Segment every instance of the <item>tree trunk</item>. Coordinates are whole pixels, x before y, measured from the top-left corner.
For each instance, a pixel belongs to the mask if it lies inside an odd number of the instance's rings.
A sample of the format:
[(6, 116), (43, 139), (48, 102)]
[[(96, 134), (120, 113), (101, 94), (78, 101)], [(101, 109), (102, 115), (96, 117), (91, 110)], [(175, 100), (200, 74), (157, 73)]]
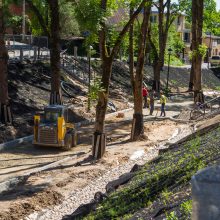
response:
[(192, 66), (190, 71), (190, 75), (189, 86), (188, 91), (193, 91), (194, 85), (194, 70), (193, 66), (194, 62), (192, 59)]
[(143, 71), (145, 59), (146, 38), (147, 38), (149, 20), (151, 7), (149, 6), (144, 8), (144, 16), (143, 21), (141, 27), (141, 31), (139, 40), (138, 57), (137, 62), (136, 73), (134, 79), (134, 112), (132, 129), (131, 134), (131, 140), (133, 141), (137, 140), (143, 136), (144, 134), (143, 113), (143, 99), (142, 95), (143, 77)]
[(201, 73), (202, 69), (201, 70), (202, 60), (202, 54), (199, 53), (199, 48), (202, 44), (202, 39), (203, 19), (203, 10), (204, 4), (203, 0), (193, 0), (192, 5), (192, 48), (193, 54), (192, 65), (192, 69), (194, 76), (194, 101), (203, 103), (204, 99), (202, 93), (201, 77)]
[(51, 87), (50, 104), (62, 104), (62, 95), (60, 81), (60, 34), (59, 15), (59, 9), (58, 0), (48, 0), (49, 8), (50, 6), (51, 26), (51, 57), (50, 55), (51, 69), (52, 74), (51, 77)]
[(162, 63), (158, 60), (159, 61), (155, 61), (153, 65), (154, 75), (154, 77), (152, 89), (158, 92), (160, 91), (160, 72), (162, 67)]
[(11, 124), (12, 122), (12, 115), (9, 103), (8, 90), (8, 82), (7, 71), (8, 57), (8, 53), (7, 49), (5, 45), (4, 37), (4, 33), (5, 29), (4, 28), (4, 24), (3, 7), (2, 0), (0, 0), (0, 121), (5, 124)]
[[(119, 50), (122, 41), (130, 26), (141, 11), (145, 4), (146, 4), (147, 0), (143, 0), (132, 16), (123, 28), (121, 32), (120, 32), (110, 53), (109, 54), (106, 45), (106, 31), (107, 29), (104, 22), (102, 20), (100, 23), (101, 28), (99, 32), (99, 47), (101, 56), (102, 64), (102, 77), (101, 81), (104, 91), (99, 91), (98, 103), (96, 107), (96, 113), (95, 130), (93, 138), (93, 157), (97, 159), (102, 157), (105, 151), (106, 141), (106, 137), (104, 129), (105, 116), (107, 108), (109, 89), (110, 80), (112, 69), (112, 65), (114, 57), (116, 56)], [(100, 5), (100, 9), (105, 13), (107, 9), (107, 0), (101, 0)]]
[(109, 83), (112, 71), (112, 65), (113, 59), (110, 57), (105, 57), (104, 59), (103, 57), (102, 70), (102, 87), (104, 91), (100, 91), (99, 93), (99, 97), (98, 102), (96, 108), (96, 113), (95, 130), (93, 138), (93, 157), (97, 159), (101, 158), (104, 155), (106, 146), (106, 136), (104, 128), (105, 124), (105, 117), (107, 109), (108, 100), (109, 88)]
[[(44, 19), (42, 15), (41, 16), (41, 12), (38, 9), (34, 4), (32, 0), (26, 0), (26, 4), (27, 3), (29, 7), (33, 12), (37, 18), (39, 22), (40, 26), (41, 26), (44, 33), (44, 35), (47, 35), (45, 36), (50, 37), (50, 34), (48, 30), (47, 24)], [(47, 11), (47, 8), (46, 9)]]
[[(134, 77), (134, 30), (133, 23), (132, 23), (129, 30), (129, 68), (130, 78), (132, 90), (132, 95), (134, 95), (135, 78)], [(134, 9), (133, 11), (133, 6), (130, 6), (130, 18), (132, 17), (133, 13)]]
[[(158, 24), (159, 38), (159, 52), (157, 56), (154, 61), (154, 76), (153, 87), (152, 89), (158, 92), (159, 92), (160, 88), (160, 72), (164, 65), (164, 61), (166, 46), (168, 36), (168, 32), (170, 27), (171, 20), (172, 22), (170, 15), (171, 15), (170, 10), (171, 4), (171, 0), (167, 0), (165, 4), (164, 2), (164, 0), (159, 0), (158, 10), (159, 14), (158, 18), (159, 18)], [(165, 14), (165, 6), (166, 4), (167, 11), (165, 16)]]

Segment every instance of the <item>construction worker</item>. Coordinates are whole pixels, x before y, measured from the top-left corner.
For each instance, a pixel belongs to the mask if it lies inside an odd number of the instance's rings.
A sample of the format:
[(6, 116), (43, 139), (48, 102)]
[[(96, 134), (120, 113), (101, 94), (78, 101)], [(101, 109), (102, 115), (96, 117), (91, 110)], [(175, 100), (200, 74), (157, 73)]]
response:
[(164, 96), (163, 92), (161, 92), (160, 95), (161, 111), (160, 117), (162, 117), (162, 114), (164, 118), (166, 115), (165, 111), (166, 99), (167, 99), (165, 95)]

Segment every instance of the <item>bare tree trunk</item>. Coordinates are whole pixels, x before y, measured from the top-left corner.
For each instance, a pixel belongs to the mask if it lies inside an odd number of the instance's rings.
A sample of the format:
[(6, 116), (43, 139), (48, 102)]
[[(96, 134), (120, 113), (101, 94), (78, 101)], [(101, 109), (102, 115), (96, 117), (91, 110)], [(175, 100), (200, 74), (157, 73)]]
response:
[(156, 47), (154, 43), (153, 42), (151, 34), (151, 29), (149, 29), (148, 33), (148, 37), (151, 49), (152, 50), (154, 54), (153, 67), (154, 77), (153, 82), (152, 89), (156, 91), (159, 91), (160, 87), (160, 69), (162, 68), (158, 66), (160, 65), (157, 65), (159, 59), (159, 55)]
[(202, 92), (201, 77), (202, 54), (199, 53), (199, 48), (202, 44), (202, 39), (203, 19), (203, 13), (204, 1), (202, 0), (193, 0), (192, 3), (192, 45), (193, 57), (192, 62), (193, 62), (192, 66), (192, 70), (194, 75), (194, 101), (203, 103), (204, 101), (204, 97)]
[(131, 140), (137, 140), (143, 136), (144, 134), (143, 112), (143, 100), (142, 95), (143, 75), (143, 71), (145, 59), (145, 55), (146, 41), (148, 30), (149, 21), (151, 5), (149, 6), (144, 8), (144, 16), (143, 21), (141, 27), (141, 31), (139, 40), (139, 44), (138, 55), (136, 73), (134, 77), (134, 111), (132, 128), (131, 135)]
[(109, 90), (109, 83), (112, 71), (112, 63), (113, 61), (111, 57), (105, 57), (104, 59), (103, 57), (102, 77), (102, 88), (105, 90), (99, 92), (99, 97), (98, 102), (96, 108), (96, 115), (95, 130), (93, 138), (93, 157), (97, 158), (97, 159), (102, 157), (104, 155), (106, 146), (106, 136), (104, 128), (105, 126), (105, 117), (107, 109)]
[[(156, 58), (155, 57), (153, 68), (154, 66), (154, 74), (153, 89), (158, 92), (159, 92), (160, 88), (160, 72), (164, 65), (164, 61), (165, 55), (166, 45), (168, 36), (168, 32), (171, 24), (173, 20), (173, 17), (171, 20), (171, 14), (170, 10), (171, 4), (171, 0), (167, 0), (164, 4), (164, 0), (159, 0), (159, 5), (157, 6), (159, 14), (158, 18), (159, 18), (158, 24), (159, 38), (159, 52)], [(167, 8), (166, 15), (165, 14), (165, 8)], [(151, 43), (152, 45), (152, 40)]]
[(154, 77), (152, 89), (158, 92), (160, 91), (160, 73), (162, 66), (162, 61), (161, 63), (158, 57), (158, 60), (154, 62), (153, 67), (154, 73)]
[(8, 53), (7, 49), (5, 45), (4, 36), (4, 30), (5, 32), (4, 25), (3, 6), (2, 0), (0, 0), (0, 121), (5, 124), (11, 124), (12, 122), (12, 115), (9, 103), (8, 90), (8, 78), (7, 74), (8, 74), (7, 70), (8, 58)]
[[(134, 95), (134, 87), (135, 83), (134, 72), (134, 31), (133, 22), (130, 26), (129, 33), (129, 68), (130, 78), (132, 90), (132, 94)], [(132, 6), (129, 7), (131, 7), (130, 10), (130, 18), (131, 18), (133, 14), (133, 10), (134, 11)]]
[(47, 23), (47, 21), (46, 23), (41, 13), (38, 9), (34, 4), (32, 0), (26, 0), (26, 2), (30, 8), (36, 16), (39, 22), (39, 23), (41, 26), (44, 33), (47, 37), (50, 37), (50, 34), (48, 30)]
[[(104, 91), (99, 92), (98, 103), (96, 107), (96, 113), (95, 130), (93, 138), (93, 157), (97, 159), (101, 158), (105, 154), (106, 140), (106, 135), (104, 130), (105, 120), (105, 116), (107, 108), (109, 89), (110, 79), (112, 71), (112, 66), (113, 60), (115, 56), (118, 52), (122, 41), (130, 26), (141, 11), (147, 1), (148, 0), (143, 0), (132, 16), (123, 28), (119, 34), (116, 40), (112, 50), (109, 55), (106, 45), (106, 27), (103, 21), (100, 22), (101, 28), (99, 34), (99, 45), (102, 63), (102, 77), (101, 81)], [(105, 13), (107, 6), (107, 0), (101, 0), (100, 5), (101, 10)]]
[(50, 58), (51, 66), (52, 77), (51, 78), (51, 87), (50, 104), (62, 104), (62, 95), (60, 83), (60, 31), (59, 12), (59, 7), (58, 0), (48, 0), (49, 8), (50, 6), (51, 26), (51, 54)]

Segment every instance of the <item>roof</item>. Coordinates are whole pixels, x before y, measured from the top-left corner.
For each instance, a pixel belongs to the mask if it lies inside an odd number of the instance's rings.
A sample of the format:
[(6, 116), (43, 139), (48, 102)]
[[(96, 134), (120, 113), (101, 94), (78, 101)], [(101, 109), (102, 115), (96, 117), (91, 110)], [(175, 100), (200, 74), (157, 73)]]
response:
[(210, 38), (211, 37), (211, 39), (220, 39), (220, 36), (211, 35), (210, 37), (210, 34), (207, 34), (206, 32), (205, 36), (206, 38)]
[(48, 105), (50, 106), (46, 106), (45, 109), (55, 109), (53, 110), (58, 109), (63, 109), (67, 107), (63, 105)]

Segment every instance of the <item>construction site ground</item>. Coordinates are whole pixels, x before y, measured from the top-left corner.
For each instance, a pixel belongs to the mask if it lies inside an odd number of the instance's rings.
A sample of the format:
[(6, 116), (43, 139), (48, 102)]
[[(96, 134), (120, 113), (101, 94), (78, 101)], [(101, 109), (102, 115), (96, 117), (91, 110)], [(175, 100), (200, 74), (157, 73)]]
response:
[[(193, 132), (193, 123), (187, 122), (185, 115), (184, 118), (186, 123), (173, 121), (165, 118), (159, 117), (159, 104), (158, 102), (153, 116), (149, 116), (149, 109), (144, 109), (144, 125), (146, 137), (142, 140), (135, 142), (129, 142), (131, 129), (133, 110), (128, 111), (124, 113), (124, 117), (118, 118), (117, 114), (113, 116), (107, 116), (106, 124), (107, 140), (107, 148), (104, 158), (96, 162), (91, 159), (91, 147), (93, 128), (93, 124), (81, 127), (79, 130), (79, 145), (70, 151), (65, 151), (61, 149), (41, 147), (34, 147), (30, 144), (21, 145), (13, 148), (1, 151), (0, 160), (0, 183), (14, 177), (24, 175), (37, 169), (57, 161), (62, 161), (55, 166), (40, 172), (36, 172), (8, 192), (3, 192), (0, 198), (0, 219), (22, 219), (28, 216), (32, 219), (48, 219), (48, 215), (53, 219), (62, 219), (63, 216), (74, 211), (80, 204), (89, 202), (96, 191), (104, 191), (106, 184), (126, 172), (136, 163), (145, 162), (157, 156), (158, 149), (163, 148), (167, 142), (181, 138)], [(189, 109), (192, 105), (192, 98), (190, 94), (175, 97), (167, 103), (167, 116), (170, 117), (178, 116), (183, 109)], [(55, 214), (53, 209), (63, 204), (66, 200), (71, 203), (70, 207), (60, 208), (65, 211), (60, 211)], [(88, 193), (86, 188), (91, 184), (92, 186), (97, 179), (101, 179)], [(77, 194), (77, 200), (67, 200)], [(107, 172), (111, 173), (106, 176)], [(57, 213), (61, 213), (58, 217)], [(83, 189), (86, 190), (83, 194)]]
[[(157, 156), (159, 149), (164, 148), (170, 142), (174, 142), (193, 132), (195, 124), (188, 121), (193, 102), (192, 94), (187, 93), (174, 96), (169, 100), (166, 107), (167, 113), (167, 118), (161, 118), (159, 109), (160, 104), (156, 102), (154, 116), (149, 116), (149, 109), (144, 109), (144, 125), (146, 138), (136, 142), (129, 142), (131, 129), (133, 110), (125, 112), (124, 117), (106, 116), (107, 148), (104, 158), (98, 161), (91, 160), (91, 147), (94, 124), (81, 127), (78, 131), (79, 135), (79, 145), (70, 151), (65, 151), (61, 149), (44, 147), (33, 147), (30, 143), (3, 150), (0, 155), (0, 184), (12, 178), (18, 178), (27, 175), (8, 191), (0, 193), (0, 219), (5, 220), (30, 219), (35, 220), (58, 220), (71, 213), (81, 204), (91, 201), (97, 191), (105, 192), (105, 187), (108, 182), (118, 178), (122, 174), (129, 171), (136, 163), (143, 164)], [(10, 94), (15, 122), (15, 127), (0, 126), (0, 143), (20, 137), (32, 134), (33, 116), (35, 112), (42, 111), (49, 98), (50, 84), (48, 79), (41, 76), (38, 71), (39, 67), (29, 64), (20, 66), (16, 65), (9, 66), (9, 80)], [(131, 107), (131, 95), (129, 72), (127, 66), (116, 62), (113, 69), (110, 99), (119, 110)], [(75, 116), (77, 122), (93, 118), (95, 114), (94, 105), (90, 114), (86, 112), (87, 88), (76, 80), (69, 81), (74, 85), (76, 97), (71, 99), (64, 95), (64, 102), (73, 104)], [(184, 91), (188, 82), (187, 78), (180, 70), (172, 69), (171, 76), (176, 87), (175, 92)], [(208, 71), (203, 75), (209, 89), (215, 89), (220, 80)], [(196, 125), (201, 127), (220, 119), (216, 118)], [(177, 83), (180, 76), (187, 82), (182, 85)], [(169, 120), (169, 117), (175, 117), (182, 120), (181, 122)], [(57, 163), (42, 171), (38, 170), (53, 163)], [(164, 82), (166, 74), (161, 75)]]

